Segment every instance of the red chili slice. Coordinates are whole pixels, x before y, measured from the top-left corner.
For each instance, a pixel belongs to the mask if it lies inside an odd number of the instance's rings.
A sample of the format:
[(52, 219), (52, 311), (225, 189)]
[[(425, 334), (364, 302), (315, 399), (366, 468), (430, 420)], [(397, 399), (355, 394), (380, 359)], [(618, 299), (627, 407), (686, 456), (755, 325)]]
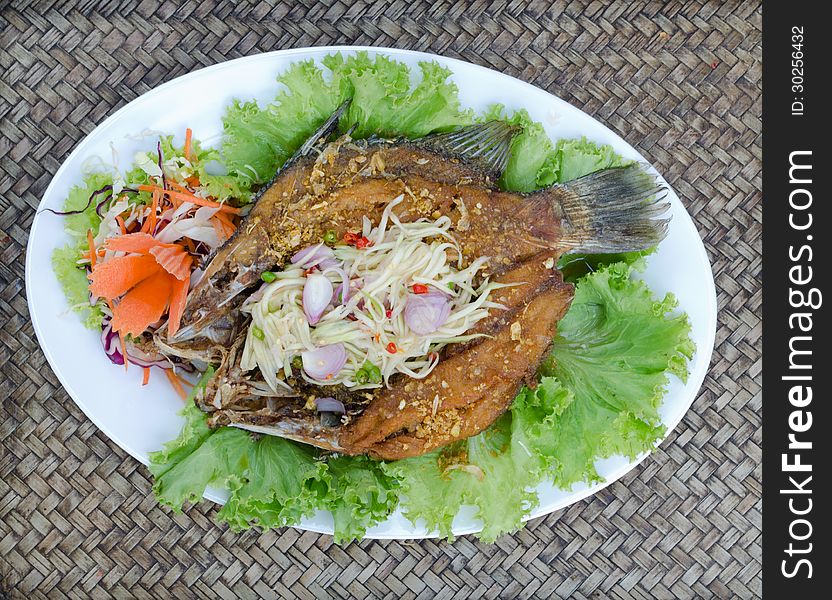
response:
[(355, 233), (350, 232), (346, 232), (343, 238), (344, 242), (349, 245), (355, 245), (358, 240), (362, 237)]

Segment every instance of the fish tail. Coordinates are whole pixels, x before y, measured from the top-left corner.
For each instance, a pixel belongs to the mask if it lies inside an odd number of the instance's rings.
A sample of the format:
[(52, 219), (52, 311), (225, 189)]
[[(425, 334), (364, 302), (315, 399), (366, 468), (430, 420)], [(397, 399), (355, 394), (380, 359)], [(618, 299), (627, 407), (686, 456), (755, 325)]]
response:
[(667, 234), (669, 218), (660, 218), (669, 209), (669, 203), (664, 201), (668, 189), (660, 184), (638, 164), (626, 167), (606, 169), (564, 184), (558, 184), (539, 193), (554, 195), (555, 209), (561, 221), (561, 232), (559, 245), (563, 252), (598, 253), (615, 253), (645, 250), (658, 244)]

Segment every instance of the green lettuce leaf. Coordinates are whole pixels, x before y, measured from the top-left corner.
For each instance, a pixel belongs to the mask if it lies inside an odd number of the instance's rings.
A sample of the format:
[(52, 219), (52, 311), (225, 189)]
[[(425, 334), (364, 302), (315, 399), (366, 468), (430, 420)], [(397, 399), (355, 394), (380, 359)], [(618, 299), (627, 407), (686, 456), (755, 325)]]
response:
[[(226, 168), (222, 161), (222, 157), (219, 149), (203, 146), (199, 139), (193, 138), (191, 144), (190, 171), (198, 177), (200, 183), (199, 187), (208, 195), (221, 201), (236, 200), (235, 204), (245, 204), (252, 198), (251, 182), (250, 178), (226, 173)], [(173, 135), (160, 136), (162, 154), (166, 162), (174, 158), (184, 157), (184, 146), (176, 146), (173, 142)], [(136, 181), (129, 179), (130, 184), (146, 183), (147, 175), (141, 171)], [(159, 160), (155, 151), (149, 153), (154, 161)]]
[(449, 81), (450, 70), (433, 63), (420, 63), (421, 79), (417, 85), (411, 88), (409, 68), (403, 64), (381, 55), (371, 58), (365, 51), (346, 57), (338, 53), (323, 58), (323, 69), (312, 61), (295, 62), (277, 78), (282, 87), (274, 101), (262, 108), (254, 101), (246, 102), (234, 101), (223, 118), (224, 134), (223, 155), (230, 174), (257, 184), (265, 183), (292, 154), (337, 107), (346, 97), (354, 98), (349, 110), (342, 120), (342, 128), (356, 124), (355, 137), (365, 137), (372, 134), (417, 137), (433, 131), (452, 128), (472, 121), (473, 113), (461, 109), (456, 85)]
[[(197, 502), (208, 486), (227, 489), (230, 497), (216, 516), (236, 530), (257, 526), (266, 529), (294, 524), (318, 509), (330, 509), (334, 515), (336, 543), (345, 543), (363, 536), (367, 528), (388, 517), (398, 505), (398, 481), (383, 470), (382, 463), (363, 457), (331, 457), (326, 461), (322, 460), (318, 449), (276, 437), (251, 435), (243, 430), (227, 427), (211, 430), (206, 423), (206, 414), (189, 402), (182, 414), (186, 421), (178, 437), (150, 456), (150, 470), (154, 477), (153, 491), (159, 502), (179, 511), (186, 502)], [(204, 375), (195, 390), (211, 377)]]
[(78, 268), (77, 262), (82, 251), (78, 244), (69, 244), (54, 249), (52, 255), (52, 268), (60, 284), (64, 294), (71, 309), (79, 315), (85, 327), (100, 330), (102, 321), (104, 316), (99, 303), (91, 306), (89, 302), (89, 282), (87, 278), (85, 269)]
[(594, 467), (595, 459), (620, 454), (633, 458), (650, 448), (665, 433), (658, 411), (670, 373), (687, 380), (687, 362), (695, 349), (689, 337), (690, 326), (686, 315), (674, 315), (675, 299), (669, 294), (661, 301), (655, 300), (645, 284), (631, 277), (631, 267), (619, 262), (584, 278), (578, 284), (572, 306), (560, 323), (551, 358), (542, 368), (543, 374), (557, 377), (575, 396), (575, 400), (556, 421), (552, 433), (550, 452), (556, 459), (555, 484), (567, 488), (577, 481), (597, 481), (599, 477)]
[(295, 523), (314, 509), (312, 495), (307, 488), (308, 480), (320, 477), (325, 465), (317, 460), (317, 451), (310, 447), (296, 444), (283, 439), (269, 436), (256, 437), (243, 430), (230, 427), (211, 429), (207, 426), (205, 413), (190, 402), (181, 413), (186, 420), (178, 438), (165, 444), (161, 451), (151, 453), (149, 469), (154, 476), (153, 492), (159, 502), (179, 511), (186, 501), (194, 503), (199, 500), (208, 486), (227, 489), (231, 492), (229, 499), (217, 516), (237, 530), (256, 525), (266, 528)]
[(588, 140), (584, 137), (579, 139), (561, 139), (556, 144), (554, 161), (557, 165), (557, 182), (567, 182), (604, 169), (631, 165), (633, 161), (623, 158), (615, 153), (611, 146), (597, 144)]
[[(97, 202), (103, 200), (105, 196), (97, 196), (82, 213), (63, 216), (65, 231), (71, 236), (78, 241), (79, 252), (88, 250), (86, 243), (86, 236), (88, 229), (97, 232), (100, 222), (100, 218), (95, 211)], [(74, 211), (83, 209), (87, 204), (92, 193), (107, 185), (112, 184), (112, 174), (96, 172), (84, 176), (82, 185), (72, 187), (64, 204), (63, 211)]]
[(365, 457), (333, 456), (326, 461), (326, 470), (312, 485), (317, 501), (317, 507), (331, 510), (334, 520), (334, 541), (339, 544), (348, 543), (353, 540), (362, 538), (368, 527), (386, 519), (395, 509), (399, 500), (398, 490), (399, 484), (397, 478), (384, 471), (383, 463)]
[(150, 470), (154, 477), (153, 491), (158, 501), (179, 511), (186, 501), (194, 503), (199, 500), (208, 486), (225, 487), (229, 477), (242, 472), (247, 467), (248, 451), (248, 433), (231, 427), (212, 430), (205, 423), (206, 415), (191, 403), (181, 414), (185, 416), (186, 422), (178, 438), (165, 444), (163, 450), (150, 454)]
[(481, 117), (482, 121), (495, 120), (504, 120), (510, 123), (522, 126), (522, 132), (516, 136), (512, 144), (512, 152), (501, 183), (508, 190), (523, 192), (530, 192), (556, 183), (558, 174), (555, 147), (540, 122), (533, 121), (526, 110), (518, 110), (509, 115), (502, 104), (494, 104)]
[[(81, 255), (89, 251), (86, 235), (89, 229), (96, 233), (101, 222), (95, 210), (96, 202), (102, 198), (98, 197), (81, 213), (63, 216), (53, 216), (64, 220), (64, 227), (72, 241), (61, 247), (56, 248), (52, 253), (52, 267), (72, 310), (78, 314), (85, 326), (91, 329), (100, 329), (103, 316), (100, 303), (90, 307), (89, 298), (88, 281), (85, 268), (76, 264)], [(103, 173), (93, 173), (85, 176), (83, 185), (72, 187), (64, 204), (63, 211), (81, 210), (86, 206), (92, 193), (97, 190), (112, 183), (112, 175)]]
[(657, 246), (645, 250), (610, 254), (566, 254), (561, 256), (558, 262), (558, 268), (561, 272), (565, 281), (575, 284), (587, 274), (595, 272), (609, 265), (622, 262), (628, 265), (636, 272), (642, 272), (647, 266), (646, 258), (657, 250)]
[[(317, 451), (312, 447), (295, 443), (278, 437), (264, 436), (254, 440), (251, 435), (245, 434), (245, 440), (240, 442), (246, 453), (246, 468), (230, 475), (224, 484), (231, 492), (229, 499), (218, 513), (218, 518), (237, 530), (256, 525), (265, 529), (297, 523), (301, 518), (312, 513), (315, 508), (315, 499), (307, 487), (311, 481), (320, 478), (326, 469), (325, 463), (317, 460)], [(221, 428), (214, 435), (231, 428)]]

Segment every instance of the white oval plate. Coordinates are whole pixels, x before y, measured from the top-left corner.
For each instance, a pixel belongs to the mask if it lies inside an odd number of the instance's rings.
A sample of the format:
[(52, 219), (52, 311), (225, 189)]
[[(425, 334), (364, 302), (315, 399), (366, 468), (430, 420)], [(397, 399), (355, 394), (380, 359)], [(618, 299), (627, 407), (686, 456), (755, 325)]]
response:
[[(510, 76), (454, 59), (417, 52), (383, 48), (323, 47), (285, 50), (242, 58), (195, 71), (151, 90), (110, 116), (78, 145), (56, 173), (39, 206), (60, 209), (70, 187), (81, 181), (81, 164), (95, 154), (109, 160), (112, 142), (120, 157), (120, 168), (128, 166), (135, 152), (148, 149), (148, 139), (136, 139), (136, 135), (148, 129), (174, 134), (180, 142), (186, 127), (191, 127), (198, 138), (209, 144), (218, 142), (222, 131), (221, 116), (233, 98), (270, 102), (278, 89), (274, 77), (296, 60), (319, 59), (332, 51), (382, 53), (415, 67), (420, 60), (435, 60), (451, 69), (464, 105), (479, 110), (499, 101), (510, 110), (525, 108), (536, 121), (541, 121), (552, 139), (585, 136), (596, 143), (609, 144), (624, 157), (646, 161), (632, 146), (594, 119), (559, 98)], [(52, 249), (67, 242), (61, 217), (41, 212), (33, 221), (26, 256), (26, 293), (35, 331), (49, 363), (66, 390), (91, 421), (118, 445), (146, 465), (150, 453), (178, 435), (183, 420), (177, 414), (183, 405), (163, 377), (154, 377), (146, 388), (140, 387), (140, 369), (125, 371), (110, 364), (101, 349), (98, 335), (84, 328), (75, 314), (71, 313), (51, 266)], [(669, 193), (673, 218), (668, 236), (653, 256), (643, 277), (658, 296), (671, 291), (679, 298), (680, 309), (689, 315), (697, 351), (690, 364), (691, 373), (687, 384), (672, 380), (660, 412), (669, 431), (677, 425), (693, 401), (703, 381), (713, 349), (716, 321), (716, 297), (710, 264), (694, 224), (674, 192)], [(598, 461), (595, 467), (606, 483), (574, 486), (571, 491), (558, 490), (546, 483), (539, 485), (540, 504), (530, 515), (531, 519), (567, 506), (599, 490), (623, 476), (647, 456), (647, 452), (634, 461), (619, 456)], [(366, 533), (371, 538), (422, 538), (436, 535), (422, 527), (413, 525), (398, 512)], [(299, 528), (325, 533), (334, 531), (330, 513), (322, 511), (300, 523)], [(478, 532), (482, 525), (464, 508), (453, 521), (455, 534)], [(208, 490), (204, 496), (219, 503), (225, 500), (222, 490)]]

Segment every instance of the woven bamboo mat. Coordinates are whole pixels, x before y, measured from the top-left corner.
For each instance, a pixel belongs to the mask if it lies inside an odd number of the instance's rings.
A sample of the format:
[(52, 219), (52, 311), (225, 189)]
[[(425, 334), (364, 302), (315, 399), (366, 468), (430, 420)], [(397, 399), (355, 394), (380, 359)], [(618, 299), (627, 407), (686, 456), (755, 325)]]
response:
[[(325, 7), (306, 0), (285, 5), (244, 1), (107, 3), (69, 1), (0, 3), (0, 360), (0, 596), (44, 598), (83, 597), (477, 598), (514, 597), (635, 598), (756, 597), (761, 589), (760, 359), (761, 149), (761, 9), (758, 2), (567, 4), (547, 1), (454, 3), (398, 0), (385, 6), (340, 0)], [(634, 472), (591, 498), (529, 524), (526, 529), (488, 546), (466, 537), (454, 542), (366, 541), (339, 548), (326, 536), (291, 529), (238, 535), (213, 523), (214, 507), (206, 502), (177, 516), (155, 505), (147, 470), (112, 443), (86, 419), (58, 384), (38, 347), (27, 312), (23, 282), (24, 248), (35, 208), (50, 179), (71, 149), (109, 113), (164, 81), (222, 60), (281, 48), (350, 43), (418, 49), (460, 58), (508, 73), (561, 96), (610, 126), (652, 160), (681, 196), (706, 243), (718, 285), (720, 320), (712, 369), (697, 400), (677, 430)]]

